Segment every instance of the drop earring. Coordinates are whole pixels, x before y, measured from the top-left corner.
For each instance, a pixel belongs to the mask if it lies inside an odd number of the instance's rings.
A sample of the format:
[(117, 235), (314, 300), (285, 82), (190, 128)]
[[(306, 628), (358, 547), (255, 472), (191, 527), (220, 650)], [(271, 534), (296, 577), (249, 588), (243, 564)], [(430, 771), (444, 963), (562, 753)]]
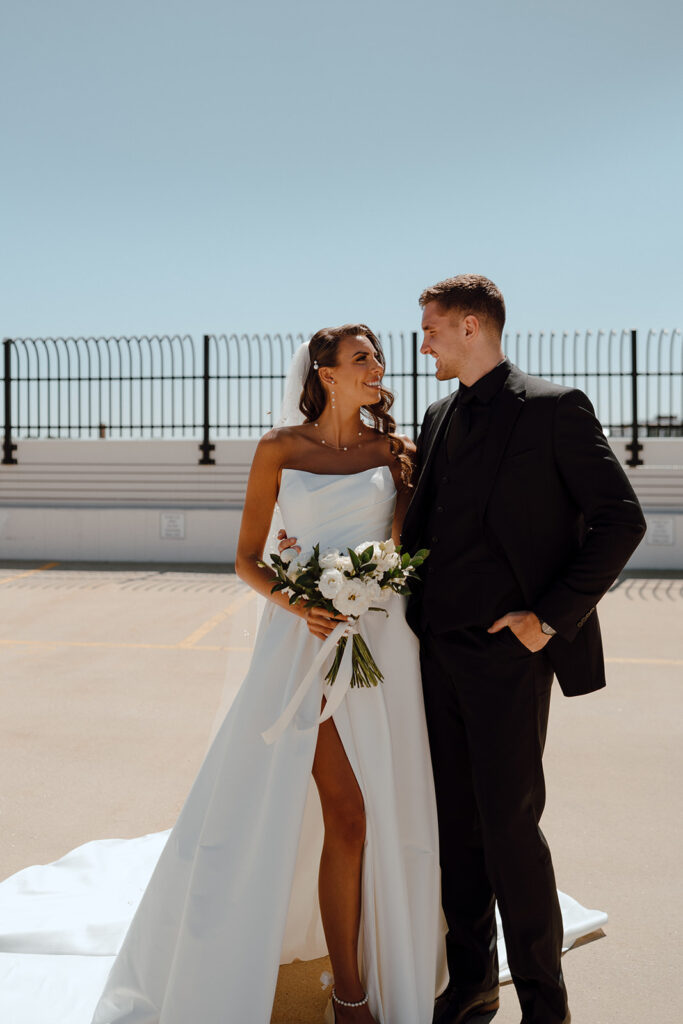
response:
[[(332, 408), (335, 408), (335, 391), (331, 389), (331, 404)], [(331, 380), (331, 384), (335, 385), (335, 381)]]

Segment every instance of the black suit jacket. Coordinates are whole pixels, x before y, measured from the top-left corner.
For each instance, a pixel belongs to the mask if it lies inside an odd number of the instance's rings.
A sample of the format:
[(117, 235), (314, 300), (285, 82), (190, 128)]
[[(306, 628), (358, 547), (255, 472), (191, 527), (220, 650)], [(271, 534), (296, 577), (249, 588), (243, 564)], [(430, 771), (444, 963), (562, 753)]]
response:
[[(645, 521), (638, 500), (604, 435), (588, 398), (580, 391), (527, 375), (513, 365), (502, 391), (484, 448), (478, 487), (478, 512), (490, 541), (501, 549), (513, 570), (528, 607), (558, 631), (545, 648), (564, 693), (573, 696), (605, 686), (604, 660), (596, 604), (614, 581), (645, 533)], [(428, 480), (435, 449), (443, 441), (454, 394), (432, 404), (426, 412), (418, 444), (418, 477), (403, 529), (402, 544), (410, 552), (425, 544), (423, 533), (428, 517)], [(414, 629), (419, 619), (419, 592), (411, 598), (407, 615)], [(439, 597), (448, 602), (447, 590)]]

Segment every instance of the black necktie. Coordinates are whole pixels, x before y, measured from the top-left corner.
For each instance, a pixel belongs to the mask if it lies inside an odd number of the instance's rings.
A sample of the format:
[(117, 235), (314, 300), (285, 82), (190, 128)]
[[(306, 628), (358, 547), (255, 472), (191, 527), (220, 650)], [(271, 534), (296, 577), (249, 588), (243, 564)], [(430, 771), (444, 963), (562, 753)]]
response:
[(447, 456), (450, 461), (467, 436), (470, 427), (471, 413), (471, 404), (474, 394), (470, 388), (460, 385), (456, 403), (451, 418), (446, 439), (446, 446)]

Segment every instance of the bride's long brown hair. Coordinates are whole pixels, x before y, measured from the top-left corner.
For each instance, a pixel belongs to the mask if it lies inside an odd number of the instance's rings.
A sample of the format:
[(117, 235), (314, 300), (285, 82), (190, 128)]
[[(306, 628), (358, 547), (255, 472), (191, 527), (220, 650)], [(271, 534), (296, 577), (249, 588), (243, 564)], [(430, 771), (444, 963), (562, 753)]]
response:
[[(385, 358), (380, 341), (368, 326), (361, 324), (347, 324), (340, 327), (320, 329), (312, 337), (309, 343), (310, 365), (303, 387), (299, 407), (308, 422), (316, 422), (327, 404), (327, 394), (313, 365), (317, 363), (318, 367), (333, 367), (337, 365), (338, 344), (346, 337), (363, 336), (372, 343), (378, 363), (385, 369)], [(361, 406), (361, 414), (370, 419), (374, 428), (388, 437), (391, 454), (400, 461), (402, 480), (409, 485), (412, 471), (412, 463), (403, 440), (396, 432), (396, 422), (389, 412), (394, 402), (394, 393), (380, 386), (380, 399), (376, 403)]]

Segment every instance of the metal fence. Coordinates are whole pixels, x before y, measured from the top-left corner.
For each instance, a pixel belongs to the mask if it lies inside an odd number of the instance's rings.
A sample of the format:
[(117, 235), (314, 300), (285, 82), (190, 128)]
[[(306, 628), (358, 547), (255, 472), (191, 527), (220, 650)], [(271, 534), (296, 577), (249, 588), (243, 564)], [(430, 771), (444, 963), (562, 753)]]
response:
[[(3, 464), (16, 462), (16, 441), (31, 438), (156, 438), (179, 437), (200, 439), (200, 463), (211, 464), (214, 439), (258, 436), (278, 420), (282, 384), (295, 348), (305, 340), (304, 334), (220, 335), (202, 336), (174, 335), (116, 338), (18, 338), (4, 340), (4, 386), (0, 400), (0, 423), (4, 423)], [(683, 436), (683, 333), (676, 331), (589, 331), (505, 334), (504, 350), (524, 371), (584, 390), (592, 400), (608, 434), (629, 438), (630, 465), (640, 465), (641, 436)], [(417, 332), (382, 334), (387, 363), (386, 386), (395, 393), (394, 413), (401, 431), (416, 436), (425, 407), (454, 388), (455, 382), (437, 382), (431, 358), (420, 353)]]

